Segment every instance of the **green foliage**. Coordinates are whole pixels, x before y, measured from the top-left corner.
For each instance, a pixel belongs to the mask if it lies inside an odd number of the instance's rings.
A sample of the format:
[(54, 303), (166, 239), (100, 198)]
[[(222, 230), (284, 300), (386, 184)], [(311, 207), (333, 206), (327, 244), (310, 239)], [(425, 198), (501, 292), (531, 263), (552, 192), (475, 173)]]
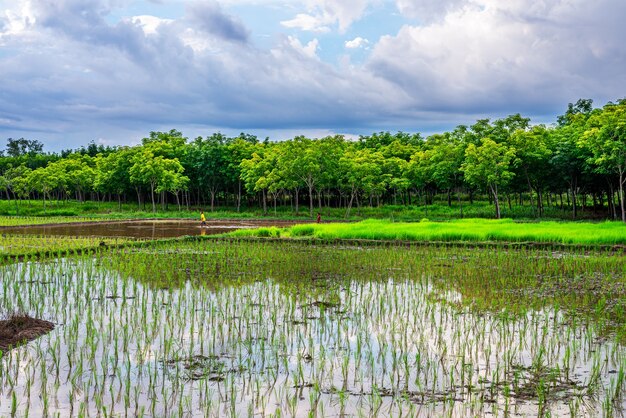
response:
[(373, 207), (402, 204), (408, 213), (416, 201), (425, 207), (420, 216), (430, 216), (438, 195), (445, 194), (448, 206), (452, 207), (452, 195), (456, 196), (458, 216), (475, 216), (482, 208), (473, 208), (476, 197), (489, 193), (496, 218), (515, 215), (511, 198), (515, 196), (526, 215), (537, 218), (550, 217), (554, 211), (554, 199), (565, 200), (558, 216), (618, 218), (617, 200), (625, 222), (624, 189), (626, 178), (625, 102), (609, 103), (601, 109), (593, 109), (590, 100), (581, 100), (571, 105), (555, 126), (530, 126), (530, 120), (518, 114), (495, 120), (482, 119), (470, 126), (461, 125), (450, 131), (423, 138), (418, 134), (380, 132), (351, 141), (339, 135), (316, 139), (299, 136), (283, 142), (259, 142), (255, 136), (243, 133), (233, 138), (219, 133), (189, 141), (180, 131), (152, 132), (138, 146), (110, 148), (92, 144), (75, 151), (63, 151), (60, 155), (42, 153), (35, 141), (19, 140), (11, 142), (10, 156), (0, 158), (0, 196), (14, 201), (16, 214), (24, 209), (19, 201), (29, 198), (44, 200), (117, 201), (120, 209), (124, 201), (135, 201), (141, 208), (149, 198), (154, 213), (158, 200), (163, 211), (174, 200), (178, 207), (234, 207), (236, 213), (257, 205), (264, 215), (272, 204), (275, 217), (288, 206), (292, 216), (300, 217), (300, 201), (308, 202), (308, 218), (314, 218), (316, 212), (343, 211), (345, 217), (362, 216)]
[(478, 186), (487, 186), (494, 198), (496, 213), (496, 218), (501, 218), (498, 196), (498, 188), (507, 185), (510, 180), (514, 177), (514, 173), (510, 170), (512, 161), (515, 157), (515, 149), (502, 143), (498, 143), (488, 138), (482, 138), (479, 146), (470, 143), (465, 151), (465, 160), (460, 169), (464, 172), (465, 179), (471, 184)]
[(626, 101), (619, 104), (608, 103), (602, 110), (593, 112), (587, 122), (587, 130), (579, 141), (579, 147), (590, 149), (591, 155), (587, 160), (594, 166), (596, 171), (606, 175), (618, 175), (618, 185), (620, 198), (622, 221), (626, 222), (626, 206), (624, 202), (624, 185), (626, 181)]

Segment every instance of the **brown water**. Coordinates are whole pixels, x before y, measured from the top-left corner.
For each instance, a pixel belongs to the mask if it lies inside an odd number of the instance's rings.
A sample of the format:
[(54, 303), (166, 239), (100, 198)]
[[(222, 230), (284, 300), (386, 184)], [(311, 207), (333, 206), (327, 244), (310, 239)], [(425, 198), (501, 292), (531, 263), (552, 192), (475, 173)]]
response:
[(213, 235), (245, 228), (256, 228), (268, 226), (284, 227), (293, 225), (300, 222), (295, 221), (265, 220), (208, 220), (206, 226), (201, 226), (199, 221), (191, 220), (149, 220), (102, 222), (33, 226), (26, 226), (6, 228), (2, 228), (2, 233), (36, 235), (68, 236), (83, 237), (87, 236), (108, 237), (118, 237), (147, 239), (170, 238), (191, 235)]

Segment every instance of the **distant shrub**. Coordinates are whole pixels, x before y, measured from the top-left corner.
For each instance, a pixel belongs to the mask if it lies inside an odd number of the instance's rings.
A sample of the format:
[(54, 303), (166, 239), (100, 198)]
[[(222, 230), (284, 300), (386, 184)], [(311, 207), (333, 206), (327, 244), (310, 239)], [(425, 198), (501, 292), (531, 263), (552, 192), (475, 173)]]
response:
[(291, 228), (291, 235), (294, 236), (310, 236), (314, 235), (315, 228), (311, 225), (297, 225)]
[(56, 209), (52, 210), (48, 210), (45, 214), (42, 212), (39, 213), (38, 216), (78, 216), (78, 212), (74, 210), (70, 209)]
[(260, 237), (269, 238), (273, 238), (280, 237), (280, 232), (279, 228), (273, 227), (262, 227), (264, 228), (259, 228), (257, 231), (257, 236)]

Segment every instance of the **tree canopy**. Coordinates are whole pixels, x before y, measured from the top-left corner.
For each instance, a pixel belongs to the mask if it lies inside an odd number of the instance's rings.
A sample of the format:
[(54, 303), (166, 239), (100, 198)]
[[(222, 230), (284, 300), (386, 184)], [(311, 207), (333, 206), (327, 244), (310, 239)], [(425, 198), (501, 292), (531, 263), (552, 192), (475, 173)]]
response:
[(269, 203), (290, 205), (296, 215), (300, 210), (300, 201), (306, 202), (309, 216), (325, 207), (342, 207), (348, 216), (354, 206), (421, 202), (430, 205), (435, 195), (444, 193), (450, 206), (454, 194), (460, 205), (464, 201), (471, 203), (475, 194), (484, 192), (493, 203), (495, 217), (501, 217), (503, 196), (509, 203), (513, 195), (521, 205), (526, 202), (542, 217), (545, 205), (560, 196), (562, 206), (570, 207), (572, 217), (576, 218), (581, 207), (595, 207), (611, 218), (619, 217), (626, 222), (624, 187), (626, 183), (626, 101), (621, 100), (596, 109), (588, 98), (571, 104), (553, 125), (532, 125), (529, 119), (517, 114), (496, 120), (480, 119), (470, 126), (461, 125), (450, 131), (424, 137), (420, 134), (379, 132), (353, 140), (337, 135), (316, 139), (299, 136), (282, 142), (260, 141), (253, 135), (244, 133), (232, 138), (219, 133), (190, 140), (177, 130), (150, 132), (137, 146), (103, 147), (92, 142), (76, 150), (65, 150), (60, 153), (44, 153), (42, 143), (34, 140), (8, 138), (5, 152), (0, 158), (0, 197), (18, 201), (25, 198), (56, 199), (136, 201), (141, 206), (148, 198), (154, 211), (157, 203), (215, 207), (221, 205), (239, 208), (243, 205), (259, 205), (265, 214)]

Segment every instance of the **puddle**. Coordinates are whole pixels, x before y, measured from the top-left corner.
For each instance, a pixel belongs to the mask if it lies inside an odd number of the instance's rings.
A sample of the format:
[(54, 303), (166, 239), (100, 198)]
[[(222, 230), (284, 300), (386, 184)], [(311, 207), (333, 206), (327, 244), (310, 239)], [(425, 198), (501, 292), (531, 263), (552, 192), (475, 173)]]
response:
[(237, 229), (267, 227), (285, 227), (304, 222), (300, 221), (268, 220), (208, 220), (206, 226), (201, 226), (199, 221), (191, 220), (134, 220), (132, 221), (97, 222), (89, 223), (14, 227), (1, 229), (2, 233), (10, 234), (58, 236), (87, 237), (110, 237), (148, 239), (171, 238), (184, 236), (209, 235), (214, 235), (232, 231)]

